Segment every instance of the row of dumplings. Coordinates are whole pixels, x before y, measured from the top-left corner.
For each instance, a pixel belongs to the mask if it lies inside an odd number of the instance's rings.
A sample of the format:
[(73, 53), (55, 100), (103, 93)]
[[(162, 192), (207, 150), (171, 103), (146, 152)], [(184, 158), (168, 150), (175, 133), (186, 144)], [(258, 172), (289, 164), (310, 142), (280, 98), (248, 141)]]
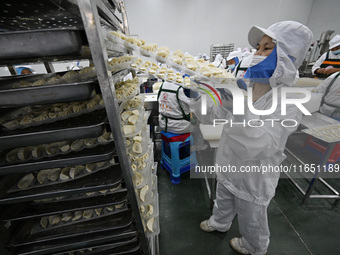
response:
[(57, 201), (68, 199), (75, 199), (75, 196), (77, 199), (82, 198), (87, 198), (96, 196), (101, 195), (107, 195), (115, 193), (117, 191), (122, 189), (122, 185), (121, 183), (116, 187), (114, 188), (97, 191), (94, 191), (83, 193), (78, 194), (70, 196), (61, 196), (49, 198), (35, 200), (33, 201), (37, 203), (41, 203)]
[(180, 84), (183, 84), (187, 86), (190, 86), (190, 79), (189, 77), (185, 77), (183, 78), (181, 74), (177, 72), (174, 72), (174, 70), (166, 67), (160, 67), (156, 64), (149, 61), (142, 62), (144, 61), (140, 60), (139, 62), (138, 59), (132, 64), (131, 63), (131, 67), (135, 68), (143, 72), (149, 73), (149, 74), (157, 77), (161, 79), (164, 79), (171, 82), (176, 82)]
[[(172, 53), (170, 58), (175, 64), (182, 65), (191, 70), (197, 72), (199, 72), (206, 77), (222, 79), (229, 78), (235, 78), (224, 69), (218, 68), (211, 63), (204, 60), (205, 59), (200, 59), (196, 60), (192, 55), (186, 53), (186, 54), (182, 51), (178, 49)], [(116, 36), (131, 43), (141, 47), (141, 48), (151, 52), (156, 52), (156, 55), (161, 57), (166, 58), (170, 55), (169, 52), (169, 48), (164, 46), (157, 48), (156, 44), (145, 45), (144, 41), (140, 39), (132, 38), (128, 37), (120, 32), (111, 32)], [(157, 69), (153, 64), (149, 70), (149, 74), (156, 74)], [(141, 71), (145, 71), (149, 67), (146, 65), (141, 65), (140, 68)], [(132, 67), (136, 68), (137, 65), (140, 65), (137, 60), (137, 63), (133, 64)], [(159, 78), (165, 78), (161, 72)], [(171, 76), (170, 77), (170, 81), (174, 81)], [(180, 83), (182, 82), (176, 81)]]
[(57, 155), (61, 153), (67, 153), (71, 151), (77, 151), (81, 150), (85, 148), (91, 148), (97, 146), (95, 145), (104, 144), (113, 140), (112, 133), (105, 131), (101, 136), (97, 138), (93, 138), (79, 139), (72, 142), (69, 141), (57, 142), (49, 144), (44, 144), (36, 146), (32, 146), (17, 148), (10, 151), (6, 154), (6, 161), (10, 163), (20, 161), (26, 160), (32, 158), (40, 158), (48, 156), (53, 156)]
[(47, 182), (56, 182), (69, 180), (84, 176), (93, 172), (107, 165), (111, 165), (115, 164), (114, 158), (110, 161), (106, 161), (94, 163), (90, 163), (85, 165), (78, 165), (73, 167), (55, 168), (43, 170), (39, 171), (36, 176), (32, 173), (26, 175), (18, 182), (17, 186), (21, 189), (25, 189), (39, 184), (43, 184)]
[(121, 81), (115, 84), (115, 90), (118, 101), (120, 101), (124, 100), (128, 97), (135, 96), (138, 92), (139, 85), (139, 80), (137, 77), (132, 80)]
[(133, 37), (128, 36), (124, 34), (119, 31), (111, 31), (110, 33), (118, 37), (127, 42), (140, 47), (144, 50), (151, 52), (155, 52), (156, 54), (157, 55), (161, 57), (166, 58), (169, 56), (169, 51), (170, 53), (169, 47), (163, 46), (158, 47), (157, 44), (152, 43), (150, 44), (145, 44), (145, 42), (144, 40)]
[(85, 81), (91, 79), (96, 78), (95, 68), (93, 67), (86, 67), (84, 68), (83, 68), (79, 71), (72, 70), (67, 72), (61, 76), (62, 75), (56, 74), (55, 76), (46, 78), (39, 79), (33, 82), (30, 82), (22, 81), (14, 87), (32, 87), (46, 85), (60, 84), (67, 83), (71, 83), (81, 81)]
[(101, 207), (94, 209), (90, 209), (79, 211), (64, 213), (59, 215), (45, 216), (41, 218), (40, 223), (41, 227), (45, 229), (46, 228), (57, 225), (61, 223), (70, 223), (76, 221), (83, 220), (87, 220), (96, 217), (104, 216), (104, 214), (109, 214), (113, 212), (122, 208), (125, 204), (124, 202), (122, 203), (105, 207)]
[(75, 115), (82, 112), (82, 111), (89, 110), (91, 111), (95, 107), (104, 104), (101, 94), (97, 94), (91, 99), (87, 101), (82, 102), (62, 103), (58, 103), (48, 107), (44, 106), (36, 109), (22, 116), (15, 119), (2, 124), (5, 127), (9, 129), (14, 129), (23, 126), (59, 118), (66, 118), (64, 117)]

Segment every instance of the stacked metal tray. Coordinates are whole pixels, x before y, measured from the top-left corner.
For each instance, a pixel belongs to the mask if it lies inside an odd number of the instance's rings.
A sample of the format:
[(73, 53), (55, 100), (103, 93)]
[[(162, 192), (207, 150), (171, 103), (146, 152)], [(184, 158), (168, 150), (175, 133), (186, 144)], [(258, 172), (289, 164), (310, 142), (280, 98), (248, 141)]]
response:
[[(22, 76), (0, 77), (0, 220), (3, 224), (1, 236), (1, 241), (12, 254), (20, 255), (75, 254), (142, 254), (140, 236), (136, 229), (136, 223), (132, 216), (132, 209), (117, 152), (118, 148), (113, 138), (108, 121), (107, 114), (95, 72), (91, 69), (89, 74), (84, 72), (76, 79), (51, 81), (55, 78), (63, 77), (64, 73)], [(4, 14), (0, 19), (3, 30), (0, 34), (0, 42), (3, 52), (0, 58), (0, 64), (9, 65), (47, 61), (58, 61), (80, 59), (85, 56), (90, 59), (92, 53), (84, 51), (89, 47), (78, 5), (73, 1), (38, 0), (33, 2), (28, 0), (12, 1), (1, 1), (0, 6)], [(50, 146), (54, 143), (73, 142), (83, 139), (97, 139), (110, 132), (110, 139), (79, 149), (63, 151), (56, 153), (31, 154), (11, 160), (7, 153), (31, 147)], [(77, 104), (79, 101), (86, 104), (86, 110), (75, 110), (68, 116), (62, 115), (18, 125), (10, 126), (5, 123), (16, 121), (26, 114), (33, 114), (35, 110), (57, 104)], [(63, 180), (61, 173), (55, 180), (39, 179), (38, 175), (45, 171), (70, 168), (74, 169), (79, 166), (85, 167), (75, 176)], [(98, 1), (100, 8), (112, 6), (119, 7), (115, 1)], [(27, 175), (35, 179), (27, 186), (19, 184)], [(99, 95), (99, 103), (93, 107), (86, 103)], [(48, 84), (37, 85), (40, 79), (48, 79)], [(128, 66), (121, 66), (118, 71)], [(122, 55), (116, 50), (115, 54)]]

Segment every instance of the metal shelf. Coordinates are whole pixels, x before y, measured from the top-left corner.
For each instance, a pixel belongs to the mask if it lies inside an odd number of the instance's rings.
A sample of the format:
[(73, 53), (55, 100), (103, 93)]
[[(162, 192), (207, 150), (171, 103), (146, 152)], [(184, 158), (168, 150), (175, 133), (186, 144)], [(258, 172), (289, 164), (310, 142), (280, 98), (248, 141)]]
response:
[[(79, 53), (74, 55), (65, 53), (59, 56), (54, 52), (49, 56), (27, 56), (23, 58), (14, 59), (10, 57), (0, 60), (0, 64), (12, 65), (18, 62), (38, 62), (66, 60), (85, 58), (91, 58), (97, 73), (99, 85), (104, 102), (107, 117), (114, 139), (114, 146), (118, 155), (122, 178), (117, 177), (117, 182), (112, 183), (109, 181), (102, 186), (106, 188), (115, 188), (122, 180), (123, 186), (123, 191), (127, 192), (128, 203), (131, 210), (132, 219), (126, 217), (121, 221), (121, 225), (117, 231), (112, 224), (108, 226), (104, 220), (98, 220), (102, 225), (95, 225), (95, 221), (81, 224), (74, 230), (71, 226), (67, 228), (71, 238), (66, 240), (63, 230), (52, 231), (56, 238), (51, 239), (53, 235), (40, 237), (35, 241), (25, 240), (27, 232), (32, 224), (27, 214), (24, 226), (10, 226), (7, 230), (11, 233), (23, 234), (13, 236), (10, 245), (14, 254), (51, 254), (51, 252), (63, 252), (84, 246), (85, 248), (89, 245), (98, 245), (111, 240), (113, 244), (124, 238), (138, 237), (138, 242), (133, 243), (131, 247), (135, 251), (139, 250), (141, 254), (157, 254), (150, 249), (158, 249), (157, 237), (149, 247), (149, 241), (146, 237), (138, 206), (132, 179), (130, 161), (126, 153), (125, 140), (120, 123), (119, 105), (116, 97), (114, 84), (127, 74), (127, 70), (112, 74), (109, 70), (108, 61), (109, 56), (129, 53), (125, 48), (112, 45), (108, 51), (105, 46), (102, 34), (102, 29), (119, 30), (129, 35), (127, 18), (124, 6), (114, 0), (70, 0), (66, 1), (52, 0), (38, 0), (33, 2), (28, 0), (8, 0), (0, 2), (0, 7), (5, 13), (0, 21), (2, 31), (12, 31), (52, 29), (56, 28), (60, 29), (71, 28), (81, 30), (81, 49)], [(72, 194), (72, 189), (65, 184), (66, 189), (61, 188), (50, 192), (46, 186), (40, 195), (36, 196), (33, 189), (27, 192), (28, 197), (23, 193), (18, 197), (11, 195), (2, 199), (12, 199), (18, 203), (28, 203), (36, 198), (43, 198), (56, 197), (61, 194)], [(79, 181), (78, 193), (88, 191), (98, 191), (102, 189), (101, 185), (92, 182), (89, 176)], [(119, 224), (120, 220), (113, 215), (110, 220)], [(76, 231), (85, 237), (78, 238), (72, 234)], [(18, 177), (15, 173), (9, 173), (1, 179), (12, 175)], [(72, 162), (64, 162), (67, 166)], [(104, 174), (104, 170), (97, 174)], [(45, 163), (49, 160), (41, 160)], [(92, 232), (94, 227), (96, 233)], [(37, 170), (33, 168), (29, 171)], [(27, 243), (22, 244), (22, 240)], [(117, 14), (121, 15), (120, 19)]]

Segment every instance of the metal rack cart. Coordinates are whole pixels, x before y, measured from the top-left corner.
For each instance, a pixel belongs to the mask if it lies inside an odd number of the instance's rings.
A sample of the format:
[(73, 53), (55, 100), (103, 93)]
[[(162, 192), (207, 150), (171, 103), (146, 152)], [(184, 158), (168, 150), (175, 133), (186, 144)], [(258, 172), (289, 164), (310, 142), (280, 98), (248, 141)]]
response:
[(219, 44), (211, 45), (210, 48), (210, 61), (213, 62), (217, 54), (221, 54), (224, 59), (228, 59), (227, 58), (230, 52), (232, 52), (234, 49), (234, 43), (229, 43), (231, 44)]
[[(140, 212), (132, 176), (132, 171), (121, 123), (119, 107), (114, 84), (121, 80), (129, 71), (126, 67), (112, 73), (108, 63), (108, 57), (121, 56), (128, 53), (126, 49), (113, 43), (105, 45), (102, 31), (106, 29), (117, 30), (129, 34), (126, 13), (123, 5), (113, 0), (45, 1), (21, 1), (1, 1), (1, 8), (5, 14), (0, 20), (1, 28), (6, 30), (0, 37), (0, 44), (8, 49), (0, 57), (0, 64), (9, 66), (23, 62), (27, 63), (44, 62), (50, 73), (46, 75), (14, 76), (1, 79), (0, 92), (0, 117), (2, 126), (0, 134), (0, 195), (1, 219), (0, 233), (2, 244), (11, 254), (158, 254), (158, 235), (147, 235)], [(48, 63), (61, 60), (86, 59), (91, 60), (95, 69), (95, 79), (76, 81), (71, 77), (62, 76), (62, 84), (55, 82), (56, 74)], [(49, 86), (26, 87), (26, 84), (31, 84), (42, 79), (49, 82)], [(12, 120), (20, 118), (20, 123)], [(82, 145), (78, 148), (79, 140)]]

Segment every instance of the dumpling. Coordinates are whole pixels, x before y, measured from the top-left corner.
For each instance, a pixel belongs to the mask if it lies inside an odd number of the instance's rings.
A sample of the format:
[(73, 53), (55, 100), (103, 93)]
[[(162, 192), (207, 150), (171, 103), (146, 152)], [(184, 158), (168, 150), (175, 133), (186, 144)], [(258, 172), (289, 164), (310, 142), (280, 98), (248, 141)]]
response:
[(33, 174), (31, 173), (25, 176), (20, 180), (18, 184), (18, 188), (22, 189), (30, 187), (33, 182), (35, 178)]
[(43, 184), (46, 180), (50, 171), (48, 168), (47, 170), (43, 170), (39, 171), (39, 173), (37, 175), (37, 179), (40, 184)]
[(74, 140), (76, 141), (72, 142), (71, 146), (71, 150), (77, 151), (78, 150), (82, 149), (82, 148), (84, 145), (84, 139), (80, 139), (78, 140)]
[(140, 194), (140, 198), (143, 203), (145, 200), (146, 195), (148, 190), (149, 190), (149, 186), (147, 185), (146, 185), (141, 189)]
[(83, 215), (82, 211), (77, 211), (74, 213), (74, 217), (71, 219), (74, 221), (81, 219)]
[(90, 164), (86, 164), (86, 171), (90, 173), (95, 169), (96, 163), (88, 163)]
[(48, 223), (48, 217), (46, 216), (44, 217), (42, 217), (40, 221), (40, 225), (43, 226), (41, 227), (45, 229), (47, 227)]
[(96, 208), (95, 211), (96, 215), (99, 216), (100, 216), (103, 208)]
[(154, 218), (150, 218), (147, 222), (147, 228), (150, 232), (154, 232), (153, 228), (154, 222)]
[(52, 168), (54, 169), (50, 169), (48, 174), (47, 177), (50, 181), (57, 181), (58, 179), (60, 174), (61, 168)]
[(70, 177), (70, 173), (71, 167), (66, 167), (62, 169), (59, 177), (61, 180), (68, 180)]
[(58, 215), (52, 215), (54, 216), (49, 216), (48, 218), (49, 224), (53, 226), (54, 225), (56, 225), (60, 223), (61, 219), (62, 218)]
[(85, 167), (82, 165), (78, 165), (80, 166), (72, 167), (70, 170), (69, 175), (72, 179), (76, 179), (75, 178)]
[(40, 145), (34, 148), (32, 152), (32, 156), (35, 158), (40, 158), (44, 156), (47, 151), (47, 146), (49, 145), (47, 145), (43, 144), (45, 145)]
[(61, 219), (63, 222), (66, 222), (72, 219), (72, 213), (63, 213)]
[(83, 217), (87, 219), (91, 218), (93, 216), (94, 210), (92, 209), (88, 209), (90, 210), (84, 210), (83, 213)]

